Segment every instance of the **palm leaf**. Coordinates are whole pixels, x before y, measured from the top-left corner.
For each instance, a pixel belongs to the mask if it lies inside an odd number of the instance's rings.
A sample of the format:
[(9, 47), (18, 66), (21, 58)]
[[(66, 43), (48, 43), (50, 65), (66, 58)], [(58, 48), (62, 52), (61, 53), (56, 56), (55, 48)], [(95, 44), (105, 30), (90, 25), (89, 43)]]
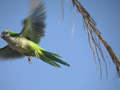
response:
[[(104, 57), (103, 51), (100, 45), (100, 42), (101, 42), (104, 46), (108, 52), (112, 60), (116, 67), (116, 69), (118, 73), (119, 77), (120, 75), (120, 67), (119, 69), (120, 65), (120, 59), (115, 53), (112, 49), (110, 45), (105, 41), (101, 35), (101, 34), (97, 28), (96, 27), (96, 22), (94, 20), (82, 5), (78, 0), (72, 0), (73, 6), (75, 6), (81, 15), (82, 15), (87, 29), (89, 42), (94, 55), (95, 55), (95, 58), (96, 56), (98, 60), (100, 65), (100, 70), (101, 68), (101, 59), (99, 58), (99, 54), (98, 54), (99, 52), (102, 58), (102, 61), (103, 59), (105, 63), (106, 61)], [(99, 39), (100, 41), (99, 43)]]

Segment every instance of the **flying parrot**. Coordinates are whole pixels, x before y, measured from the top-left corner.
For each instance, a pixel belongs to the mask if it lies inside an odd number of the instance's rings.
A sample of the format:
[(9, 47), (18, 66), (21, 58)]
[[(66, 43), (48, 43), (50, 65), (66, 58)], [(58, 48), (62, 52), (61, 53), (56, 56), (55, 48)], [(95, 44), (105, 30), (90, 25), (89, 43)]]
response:
[(44, 6), (44, 3), (40, 2), (35, 8), (33, 8), (30, 14), (24, 21), (24, 26), (21, 32), (19, 33), (14, 32), (7, 30), (3, 31), (1, 35), (1, 38), (7, 42), (8, 44), (8, 45), (2, 48), (0, 48), (0, 58), (1, 60), (14, 59), (23, 57), (27, 56), (29, 61), (31, 61), (31, 58), (34, 57), (39, 58), (43, 61), (51, 65), (56, 67), (60, 67), (60, 65), (58, 63), (68, 66), (71, 66), (68, 63), (60, 59), (62, 57), (54, 53), (49, 52), (45, 50), (39, 46), (38, 45), (40, 41), (40, 40), (44, 35), (45, 22), (46, 14)]

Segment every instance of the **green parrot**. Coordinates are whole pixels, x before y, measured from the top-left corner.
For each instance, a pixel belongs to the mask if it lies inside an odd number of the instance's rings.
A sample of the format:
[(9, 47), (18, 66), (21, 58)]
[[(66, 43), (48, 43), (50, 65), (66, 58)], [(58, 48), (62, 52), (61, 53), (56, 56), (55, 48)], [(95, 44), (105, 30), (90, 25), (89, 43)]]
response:
[(23, 57), (27, 56), (28, 57), (28, 61), (31, 61), (31, 58), (34, 57), (39, 58), (45, 62), (51, 65), (56, 67), (60, 67), (60, 65), (58, 63), (68, 66), (71, 66), (68, 63), (60, 59), (62, 57), (58, 55), (57, 54), (46, 51), (42, 48), (39, 46), (38, 45), (40, 41), (40, 40), (44, 35), (45, 22), (46, 14), (45, 10), (44, 5), (41, 1), (35, 8), (33, 8), (30, 14), (24, 21), (24, 26), (21, 33), (17, 33), (7, 30), (3, 31), (1, 35), (1, 38), (7, 42), (8, 44), (8, 45), (0, 49), (0, 60), (14, 59)]

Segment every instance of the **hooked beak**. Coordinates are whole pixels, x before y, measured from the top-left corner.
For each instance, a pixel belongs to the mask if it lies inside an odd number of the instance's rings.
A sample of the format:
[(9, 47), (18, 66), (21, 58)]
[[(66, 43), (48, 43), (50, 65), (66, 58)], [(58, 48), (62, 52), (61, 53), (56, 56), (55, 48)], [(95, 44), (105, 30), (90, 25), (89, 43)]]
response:
[(4, 35), (1, 35), (1, 38), (4, 38)]

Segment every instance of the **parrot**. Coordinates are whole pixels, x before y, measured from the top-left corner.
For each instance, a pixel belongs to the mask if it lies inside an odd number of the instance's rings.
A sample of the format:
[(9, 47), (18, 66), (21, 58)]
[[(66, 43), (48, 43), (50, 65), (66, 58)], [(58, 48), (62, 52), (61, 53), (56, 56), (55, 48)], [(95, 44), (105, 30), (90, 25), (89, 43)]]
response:
[(41, 39), (45, 34), (45, 30), (44, 30), (46, 25), (45, 24), (46, 14), (45, 7), (44, 3), (40, 2), (37, 6), (33, 8), (30, 14), (25, 18), (23, 23), (24, 25), (22, 31), (19, 33), (13, 32), (9, 30), (4, 30), (1, 34), (1, 38), (7, 42), (7, 45), (2, 48), (0, 48), (0, 60), (3, 60), (14, 59), (28, 57), (28, 61), (30, 62), (32, 61), (32, 57), (38, 58), (45, 62), (46, 63), (58, 68), (62, 66), (59, 65), (62, 64), (69, 67), (70, 65), (66, 62), (62, 60), (61, 61), (61, 56), (55, 53), (54, 53), (47, 51), (39, 46), (38, 44), (40, 43)]

